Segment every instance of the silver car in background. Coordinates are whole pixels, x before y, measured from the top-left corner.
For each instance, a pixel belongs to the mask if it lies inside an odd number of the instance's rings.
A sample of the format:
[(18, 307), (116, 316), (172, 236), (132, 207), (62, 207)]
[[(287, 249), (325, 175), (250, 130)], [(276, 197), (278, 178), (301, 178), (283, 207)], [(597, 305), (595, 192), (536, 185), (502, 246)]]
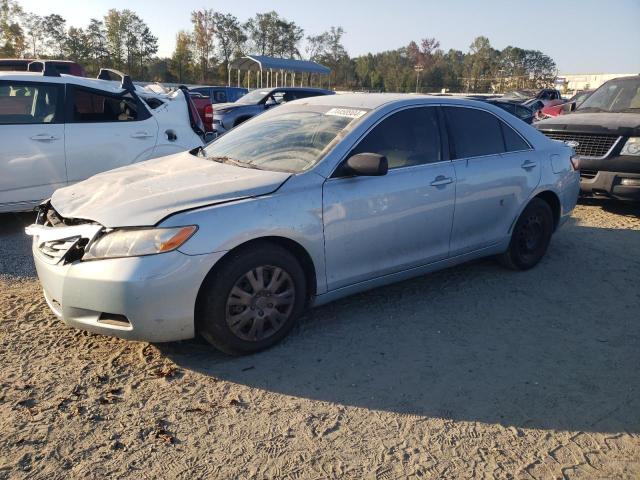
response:
[(188, 339), (199, 333), (219, 349), (232, 354), (254, 352), (273, 345), (288, 333), (303, 310), (361, 291), (482, 257), (496, 255), (508, 268), (527, 269), (536, 265), (546, 252), (552, 234), (568, 217), (577, 202), (579, 179), (571, 148), (549, 139), (505, 111), (485, 103), (449, 98), (378, 94), (315, 97), (289, 103), (246, 122), (204, 148), (117, 169), (55, 192), (50, 201), (41, 206), (37, 222), (26, 230), (33, 236), (33, 254), (46, 299), (53, 311), (72, 326), (102, 334), (155, 342)]
[(215, 134), (220, 135), (244, 122), (249, 119), (270, 109), (291, 101), (308, 98), (316, 96), (335, 95), (333, 91), (318, 88), (304, 87), (280, 87), (268, 89), (259, 89), (251, 91), (232, 103), (219, 103), (213, 105), (213, 114), (212, 127)]

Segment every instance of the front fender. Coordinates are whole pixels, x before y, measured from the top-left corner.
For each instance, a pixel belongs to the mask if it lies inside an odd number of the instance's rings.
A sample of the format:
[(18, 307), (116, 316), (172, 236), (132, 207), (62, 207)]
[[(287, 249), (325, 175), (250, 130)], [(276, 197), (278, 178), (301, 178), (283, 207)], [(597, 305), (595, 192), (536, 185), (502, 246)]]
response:
[(198, 232), (178, 250), (188, 255), (199, 255), (208, 253), (229, 251), (249, 241), (266, 237), (279, 237), (294, 241), (304, 248), (312, 260), (316, 275), (317, 293), (323, 293), (326, 289), (322, 211), (322, 177), (310, 172), (292, 176), (280, 189), (271, 194), (211, 206), (174, 214), (162, 222), (161, 226), (198, 225)]

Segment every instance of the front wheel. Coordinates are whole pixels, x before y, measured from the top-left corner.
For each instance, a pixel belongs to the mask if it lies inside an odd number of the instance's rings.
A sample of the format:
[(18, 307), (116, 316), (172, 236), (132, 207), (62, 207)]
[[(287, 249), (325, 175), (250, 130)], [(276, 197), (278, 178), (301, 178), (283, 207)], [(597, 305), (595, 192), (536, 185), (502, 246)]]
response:
[(304, 309), (306, 297), (306, 281), (304, 272), (296, 258), (286, 250), (276, 245), (263, 245), (251, 250), (246, 250), (235, 253), (208, 277), (201, 290), (198, 303), (197, 324), (200, 334), (211, 344), (226, 353), (236, 355), (254, 352), (268, 348), (282, 339), (289, 332)]
[(539, 262), (546, 252), (553, 232), (553, 213), (548, 203), (539, 198), (533, 198), (518, 219), (514, 228), (508, 250), (499, 257), (500, 262), (508, 268), (519, 270), (526, 270), (532, 268)]

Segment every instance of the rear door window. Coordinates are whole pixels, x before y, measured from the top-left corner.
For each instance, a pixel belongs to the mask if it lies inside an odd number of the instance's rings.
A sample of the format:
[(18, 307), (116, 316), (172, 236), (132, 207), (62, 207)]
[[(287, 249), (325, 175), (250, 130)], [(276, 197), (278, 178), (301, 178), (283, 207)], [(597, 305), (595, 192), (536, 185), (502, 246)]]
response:
[(120, 95), (113, 95), (105, 93), (98, 93), (94, 91), (76, 87), (74, 90), (72, 109), (72, 118), (75, 123), (125, 122), (142, 120), (148, 117), (148, 112), (141, 110), (137, 101), (130, 94)]
[(37, 124), (58, 123), (62, 121), (60, 107), (62, 90), (60, 86), (35, 83), (4, 81), (0, 83), (0, 124)]
[(505, 147), (500, 122), (497, 117), (485, 111), (474, 108), (460, 107), (444, 107), (449, 135), (452, 142), (452, 147), (454, 158), (466, 158), (497, 154), (504, 153)]

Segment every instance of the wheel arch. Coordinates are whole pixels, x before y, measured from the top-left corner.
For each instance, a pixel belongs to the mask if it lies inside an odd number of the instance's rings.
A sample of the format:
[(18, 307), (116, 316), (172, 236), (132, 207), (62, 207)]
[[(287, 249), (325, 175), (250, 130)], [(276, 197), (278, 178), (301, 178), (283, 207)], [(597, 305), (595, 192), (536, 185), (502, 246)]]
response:
[(207, 274), (201, 284), (196, 299), (195, 310), (197, 316), (197, 313), (201, 299), (201, 294), (209, 278), (234, 256), (239, 254), (246, 250), (257, 248), (261, 245), (277, 245), (292, 253), (304, 271), (307, 287), (307, 295), (306, 304), (309, 305), (317, 291), (317, 272), (311, 256), (307, 250), (299, 243), (289, 238), (280, 236), (265, 236), (252, 239), (238, 245), (226, 252), (224, 256), (217, 262), (213, 266)]
[(554, 226), (554, 231), (558, 228), (561, 212), (561, 205), (559, 197), (556, 193), (551, 190), (544, 190), (532, 198), (539, 198), (545, 201), (549, 205), (551, 209), (553, 214)]

